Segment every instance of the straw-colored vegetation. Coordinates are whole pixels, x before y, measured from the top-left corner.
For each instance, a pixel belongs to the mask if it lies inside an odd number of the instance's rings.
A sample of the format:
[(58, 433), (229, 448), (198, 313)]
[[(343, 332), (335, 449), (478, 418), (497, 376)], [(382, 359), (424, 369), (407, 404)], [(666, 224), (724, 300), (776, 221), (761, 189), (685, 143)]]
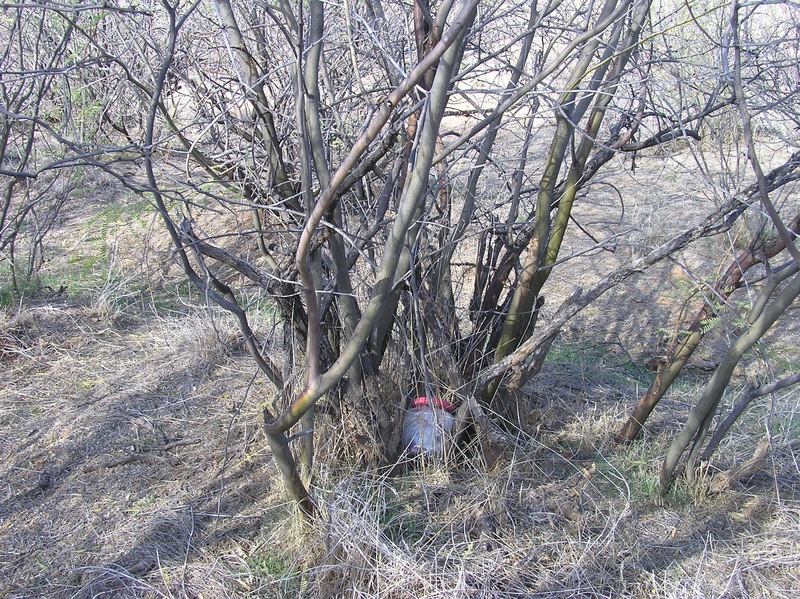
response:
[[(322, 514), (311, 526), (302, 523), (287, 500), (259, 427), (260, 407), (271, 395), (247, 357), (233, 322), (223, 313), (209, 309), (181, 281), (149, 226), (149, 211), (120, 197), (118, 208), (69, 206), (65, 226), (56, 230), (47, 276), (68, 290), (57, 297), (44, 292), (4, 307), (2, 329), (2, 521), (0, 525), (0, 594), (4, 597), (650, 597), (795, 597), (800, 587), (800, 471), (797, 466), (800, 423), (796, 391), (781, 392), (756, 404), (725, 442), (706, 479), (694, 486), (676, 483), (662, 505), (655, 485), (661, 458), (708, 375), (695, 370), (671, 390), (643, 440), (620, 446), (613, 436), (652, 374), (646, 367), (646, 340), (628, 331), (611, 344), (600, 333), (603, 315), (587, 315), (557, 342), (541, 375), (518, 396), (521, 425), (508, 429), (515, 441), (489, 471), (471, 449), (455, 464), (389, 470), (374, 467), (350, 422), (320, 417), (320, 445), (313, 489)], [(764, 469), (717, 494), (708, 489), (713, 472), (747, 460), (762, 437), (769, 422), (773, 450)], [(730, 391), (730, 402), (763, 365), (781, 367), (768, 354), (792, 355), (793, 347), (766, 347), (762, 358), (751, 360)], [(263, 309), (256, 327), (281, 350), (272, 310)], [(108, 266), (86, 277), (64, 249), (78, 246), (84, 259)], [(109, 225), (106, 237), (82, 243), (99, 221)], [(122, 243), (149, 240), (133, 252), (119, 252)]]
[[(791, 1), (565, 0), (345, 0), (233, 0), (58, 2), (0, 4), (0, 599), (120, 597), (215, 598), (800, 597), (800, 330), (796, 313), (800, 287), (800, 95), (797, 53), (800, 10)], [(416, 401), (453, 408), (442, 457), (417, 456), (403, 435)]]

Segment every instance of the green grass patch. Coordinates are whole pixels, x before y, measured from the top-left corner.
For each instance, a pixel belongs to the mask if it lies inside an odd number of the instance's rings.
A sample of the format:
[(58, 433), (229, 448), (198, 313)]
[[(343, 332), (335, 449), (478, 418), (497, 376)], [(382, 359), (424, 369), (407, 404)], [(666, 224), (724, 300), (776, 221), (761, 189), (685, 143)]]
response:
[(285, 556), (267, 553), (258, 553), (247, 557), (246, 563), (251, 574), (256, 577), (274, 579), (281, 579), (294, 576), (296, 572), (291, 563)]
[(567, 365), (581, 373), (581, 377), (610, 385), (641, 385), (650, 383), (651, 374), (646, 367), (633, 361), (631, 357), (619, 344), (611, 343), (581, 342), (569, 342), (561, 340), (556, 340), (551, 347), (547, 357), (547, 364), (561, 366)]
[(641, 505), (652, 502), (663, 502), (672, 507), (677, 508), (694, 504), (695, 496), (691, 489), (681, 477), (677, 477), (664, 497), (661, 497), (658, 482), (658, 475), (666, 448), (661, 444), (655, 443), (651, 440), (639, 440), (627, 445), (621, 445), (597, 462), (597, 472), (596, 483), (605, 496), (619, 494), (624, 496), (635, 505)]

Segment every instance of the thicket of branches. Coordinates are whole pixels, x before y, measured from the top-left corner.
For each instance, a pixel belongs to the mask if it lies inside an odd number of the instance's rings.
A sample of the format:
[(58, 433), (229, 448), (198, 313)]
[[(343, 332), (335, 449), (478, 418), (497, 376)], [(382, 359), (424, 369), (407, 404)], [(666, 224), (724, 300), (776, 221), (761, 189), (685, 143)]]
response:
[[(477, 435), (488, 449), (507, 442), (494, 416), (511, 417), (508, 394), (536, 376), (562, 326), (606, 291), (705, 237), (719, 235), (752, 213), (762, 226), (722, 276), (698, 288), (696, 314), (679, 324), (653, 380), (619, 435), (631, 441), (737, 288), (758, 289), (744, 324), (665, 459), (660, 483), (667, 488), (686, 449), (692, 474), (721, 396), (743, 352), (758, 341), (800, 293), (797, 203), (790, 199), (800, 168), (797, 146), (797, 12), (792, 6), (772, 3), (652, 3), (647, 0), (519, 2), (346, 0), (342, 3), (200, 0), (190, 3), (123, 2), (92, 6), (2, 4), (2, 173), (4, 189), (0, 249), (16, 274), (22, 264), (15, 250), (21, 231), (31, 234), (27, 275), (34, 277), (44, 238), (73, 182), (88, 168), (102, 169), (153, 202), (173, 243), (176, 261), (207, 299), (234, 315), (254, 361), (276, 389), (265, 410), (265, 431), (289, 491), (308, 516), (316, 509), (308, 489), (315, 451), (315, 410), (357, 418), (378, 460), (389, 465), (397, 458), (403, 413), (410, 394), (443, 395), (459, 406), (457, 421), (460, 436)], [(613, 249), (620, 240), (597, 237), (574, 221), (572, 206), (590, 196), (592, 183), (609, 161), (680, 142), (692, 147), (718, 207), (677, 236), (640, 251), (589, 286), (579, 286), (544, 319), (540, 315), (551, 271), (572, 268), (561, 246), (569, 235), (590, 235), (595, 248)], [(284, 356), (270, 356), (251, 326), (248, 309), (253, 296), (272, 300), (283, 328)], [(779, 141), (786, 159), (765, 170), (755, 140), (760, 134)], [(724, 164), (722, 177), (705, 162), (711, 153)], [(623, 208), (607, 208), (610, 222)]]

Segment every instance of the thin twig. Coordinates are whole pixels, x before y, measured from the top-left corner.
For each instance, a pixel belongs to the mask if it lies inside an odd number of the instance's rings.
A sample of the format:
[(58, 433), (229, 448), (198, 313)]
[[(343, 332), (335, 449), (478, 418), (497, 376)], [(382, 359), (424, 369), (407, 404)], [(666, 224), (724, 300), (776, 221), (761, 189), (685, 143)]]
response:
[(135, 462), (141, 462), (149, 464), (160, 465), (168, 464), (175, 467), (179, 462), (178, 458), (173, 456), (167, 457), (153, 455), (153, 452), (165, 452), (177, 447), (198, 444), (202, 441), (199, 439), (180, 439), (160, 446), (153, 446), (147, 447), (145, 452), (129, 453), (120, 457), (112, 459), (95, 466), (90, 465), (83, 469), (84, 474), (90, 472), (103, 468), (111, 468)]

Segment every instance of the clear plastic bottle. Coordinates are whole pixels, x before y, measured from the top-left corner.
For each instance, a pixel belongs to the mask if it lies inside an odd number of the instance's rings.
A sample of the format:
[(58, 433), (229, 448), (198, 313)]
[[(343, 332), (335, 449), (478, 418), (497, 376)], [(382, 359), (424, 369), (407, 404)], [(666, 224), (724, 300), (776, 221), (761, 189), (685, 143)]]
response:
[(451, 412), (453, 408), (450, 403), (439, 398), (418, 397), (411, 404), (405, 416), (402, 439), (403, 445), (412, 456), (421, 455), (430, 458), (440, 459), (444, 457), (446, 444), (450, 441), (454, 426), (454, 418)]

